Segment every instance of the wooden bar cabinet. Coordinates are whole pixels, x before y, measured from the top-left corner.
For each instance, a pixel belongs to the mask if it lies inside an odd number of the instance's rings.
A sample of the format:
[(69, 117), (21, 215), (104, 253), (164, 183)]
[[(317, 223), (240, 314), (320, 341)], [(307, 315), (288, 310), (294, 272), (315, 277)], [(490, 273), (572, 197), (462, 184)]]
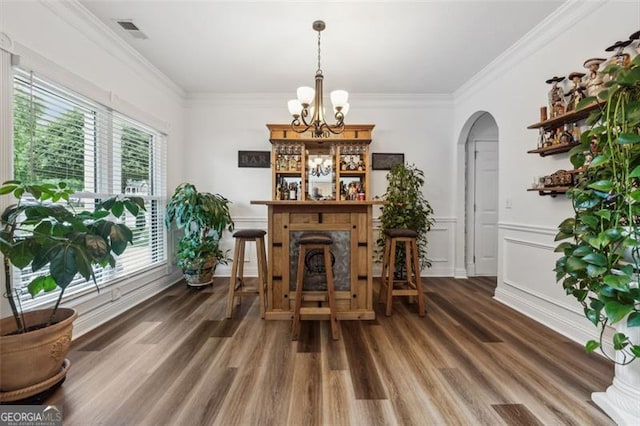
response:
[[(309, 134), (298, 134), (288, 125), (268, 125), (272, 147), (272, 194), (269, 200), (256, 200), (251, 203), (265, 205), (268, 209), (268, 289), (266, 319), (291, 319), (293, 310), (295, 281), (299, 248), (298, 239), (303, 232), (318, 231), (331, 235), (334, 241), (331, 254), (334, 274), (337, 314), (339, 320), (356, 319), (368, 320), (375, 318), (372, 296), (372, 264), (374, 244), (372, 224), (372, 206), (381, 202), (370, 199), (370, 158), (369, 149), (373, 125), (347, 125), (344, 133), (326, 138), (314, 138)], [(314, 292), (322, 292), (326, 288), (320, 268), (325, 268), (320, 253), (309, 252), (305, 259), (305, 305), (322, 304), (323, 297), (314, 298)]]

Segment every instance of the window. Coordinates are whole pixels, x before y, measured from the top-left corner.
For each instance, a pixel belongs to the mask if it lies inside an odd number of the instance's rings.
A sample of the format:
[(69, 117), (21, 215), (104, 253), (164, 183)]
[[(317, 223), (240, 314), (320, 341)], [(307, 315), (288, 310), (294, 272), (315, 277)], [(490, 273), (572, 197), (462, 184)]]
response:
[[(163, 225), (165, 185), (165, 160), (164, 135), (126, 116), (18, 68), (14, 68), (14, 119), (14, 178), (24, 181), (41, 183), (65, 181), (76, 191), (74, 201), (86, 209), (101, 199), (120, 194), (141, 196), (145, 201), (147, 211), (126, 219), (134, 234), (134, 243), (118, 261), (115, 269), (107, 268), (95, 271), (98, 285), (102, 287), (117, 279), (166, 263), (166, 233)], [(34, 277), (34, 272), (17, 270), (13, 271), (15, 288), (21, 289), (22, 304), (26, 307), (34, 302), (25, 287)], [(94, 284), (79, 276), (67, 289), (67, 296)], [(37, 295), (37, 302), (45, 302), (58, 296), (54, 292)]]

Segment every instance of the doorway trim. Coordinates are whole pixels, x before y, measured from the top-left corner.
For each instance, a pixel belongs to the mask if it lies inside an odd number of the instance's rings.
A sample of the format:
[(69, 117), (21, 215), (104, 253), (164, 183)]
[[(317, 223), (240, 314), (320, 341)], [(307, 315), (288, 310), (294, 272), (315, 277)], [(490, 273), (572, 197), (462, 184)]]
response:
[[(497, 121), (494, 115), (487, 111), (477, 111), (470, 115), (463, 126), (458, 137), (456, 153), (456, 193), (455, 202), (456, 207), (455, 211), (456, 215), (455, 234), (455, 247), (454, 278), (468, 278), (468, 273), (466, 265), (467, 238), (466, 237), (466, 193), (465, 189), (467, 182), (466, 176), (467, 170), (467, 164), (466, 145), (472, 129), (477, 120), (485, 114), (491, 115), (497, 127)], [(500, 157), (499, 130), (498, 126), (498, 157)], [(500, 197), (498, 200), (498, 206), (500, 206)]]

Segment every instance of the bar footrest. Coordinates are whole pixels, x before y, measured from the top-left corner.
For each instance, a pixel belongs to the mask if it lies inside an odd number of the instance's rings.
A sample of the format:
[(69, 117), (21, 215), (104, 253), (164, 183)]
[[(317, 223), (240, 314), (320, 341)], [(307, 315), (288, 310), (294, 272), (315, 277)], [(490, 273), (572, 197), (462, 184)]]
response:
[(326, 315), (330, 315), (331, 313), (331, 308), (329, 307), (301, 307), (300, 310), (300, 315), (313, 316)]

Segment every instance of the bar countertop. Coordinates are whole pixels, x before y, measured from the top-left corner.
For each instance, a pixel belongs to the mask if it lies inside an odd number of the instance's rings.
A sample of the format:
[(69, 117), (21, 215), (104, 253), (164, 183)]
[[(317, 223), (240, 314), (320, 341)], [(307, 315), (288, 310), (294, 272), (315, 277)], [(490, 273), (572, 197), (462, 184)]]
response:
[(326, 200), (316, 201), (279, 200), (251, 200), (249, 204), (256, 205), (268, 205), (287, 206), (285, 205), (294, 206), (356, 206), (379, 205), (385, 204), (385, 200), (347, 201)]

